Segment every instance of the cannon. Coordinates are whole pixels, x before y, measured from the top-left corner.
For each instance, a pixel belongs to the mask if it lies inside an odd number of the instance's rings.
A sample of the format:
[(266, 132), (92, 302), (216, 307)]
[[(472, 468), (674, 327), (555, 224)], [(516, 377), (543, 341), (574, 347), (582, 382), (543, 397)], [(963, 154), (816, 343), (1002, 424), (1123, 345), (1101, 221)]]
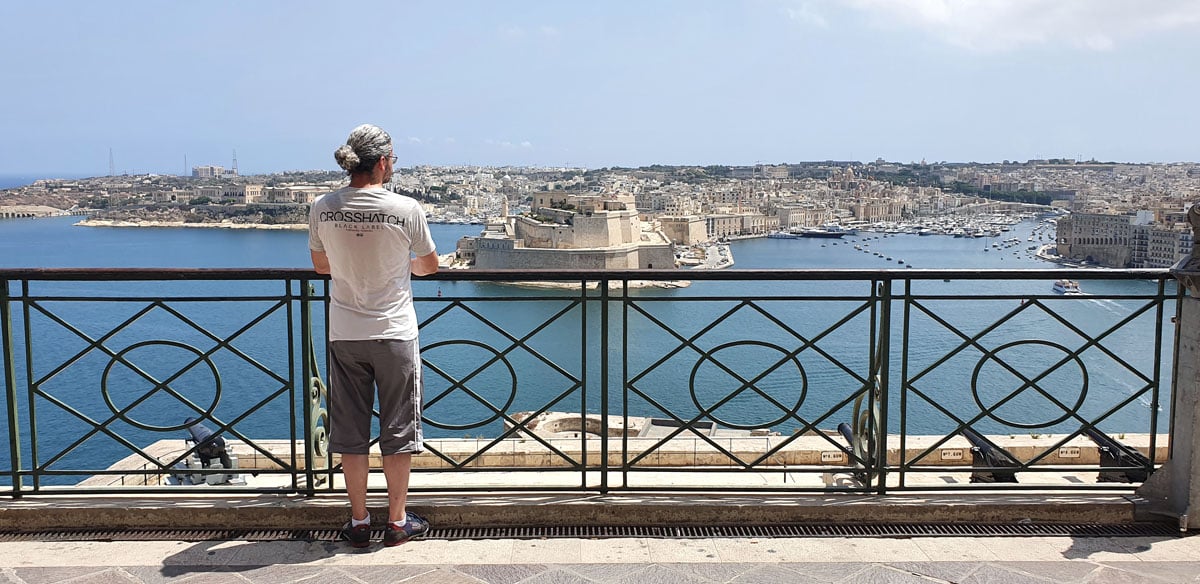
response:
[[(863, 441), (863, 437), (856, 437), (853, 429), (850, 424), (843, 422), (838, 425), (837, 429), (845, 439), (850, 446), (851, 454), (861, 459), (865, 455), (865, 450), (862, 446)], [(861, 484), (865, 485), (869, 484), (870, 475), (866, 470), (863, 464), (859, 459), (852, 462), (857, 470), (852, 473), (853, 477)]]
[(185, 420), (186, 427), (191, 437), (189, 440), (197, 444), (195, 451), (201, 463), (202, 468), (208, 468), (214, 459), (219, 460), (223, 468), (228, 469), (233, 468), (233, 463), (226, 447), (225, 439), (216, 435), (212, 430), (195, 419), (190, 417)]
[(1018, 483), (1015, 471), (995, 470), (1002, 468), (1018, 468), (1022, 466), (1008, 451), (992, 444), (970, 428), (963, 428), (960, 433), (972, 444), (972, 467), (986, 467), (994, 470), (975, 470), (970, 477), (970, 483)]
[(1101, 471), (1098, 476), (1097, 482), (1112, 482), (1135, 483), (1145, 482), (1153, 471), (1153, 465), (1147, 457), (1135, 449), (1113, 439), (1106, 434), (1094, 428), (1085, 428), (1084, 432), (1090, 440), (1098, 445), (1100, 453), (1100, 467), (1113, 470)]
[(871, 374), (856, 397), (854, 403), (851, 421), (838, 424), (837, 429), (846, 441), (849, 448), (847, 452), (854, 458), (852, 475), (861, 485), (868, 486), (879, 474), (875, 464), (876, 446), (874, 435), (877, 422), (880, 418), (880, 391), (881, 383), (879, 373), (882, 361), (883, 344), (877, 349)]

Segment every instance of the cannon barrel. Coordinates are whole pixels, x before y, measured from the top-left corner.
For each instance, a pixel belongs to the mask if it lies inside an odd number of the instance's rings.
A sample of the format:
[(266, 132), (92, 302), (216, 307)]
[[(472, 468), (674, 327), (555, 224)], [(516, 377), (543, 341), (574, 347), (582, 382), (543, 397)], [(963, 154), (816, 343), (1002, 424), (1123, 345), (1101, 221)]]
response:
[[(1018, 468), (1022, 465), (1007, 451), (990, 443), (972, 429), (968, 428), (962, 428), (961, 433), (972, 445), (972, 466), (996, 469), (1003, 468)], [(1015, 471), (993, 470), (977, 470), (971, 473), (970, 483), (1018, 483)]]
[(1100, 452), (1100, 464), (1102, 468), (1113, 469), (1099, 472), (1097, 482), (1121, 482), (1125, 483), (1140, 482), (1145, 482), (1153, 471), (1153, 466), (1150, 460), (1139, 451), (1115, 440), (1106, 434), (1094, 428), (1085, 428), (1084, 433), (1091, 440), (1098, 445)]
[[(856, 438), (853, 430), (850, 424), (843, 422), (837, 426), (837, 430), (846, 440), (852, 455), (855, 451)], [(852, 473), (855, 479), (860, 483), (864, 485), (869, 484), (870, 475), (865, 471), (865, 467), (860, 460), (853, 460), (852, 464), (859, 469), (862, 469)]]
[(852, 447), (854, 443), (854, 436), (853, 431), (851, 427), (848, 423), (843, 422), (837, 425), (837, 429), (842, 435), (850, 446)]
[(189, 417), (185, 421), (186, 427), (191, 437), (191, 440), (197, 444), (196, 453), (200, 459), (202, 467), (208, 468), (213, 459), (219, 459), (224, 468), (228, 469), (234, 466), (227, 450), (224, 438), (215, 434), (213, 430), (204, 425), (194, 418)]

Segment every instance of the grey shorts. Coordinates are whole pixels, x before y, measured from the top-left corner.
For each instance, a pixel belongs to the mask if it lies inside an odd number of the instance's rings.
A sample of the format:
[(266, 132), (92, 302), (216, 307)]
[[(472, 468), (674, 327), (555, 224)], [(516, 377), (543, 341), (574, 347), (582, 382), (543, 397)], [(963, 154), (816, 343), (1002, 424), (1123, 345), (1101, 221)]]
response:
[(329, 366), (330, 374), (329, 412), (330, 420), (329, 448), (331, 452), (342, 454), (369, 454), (373, 410), (376, 392), (379, 398), (380, 426), (379, 449), (383, 455), (423, 452), (422, 421), (422, 391), (421, 364), (418, 339), (408, 341), (394, 340), (331, 341)]

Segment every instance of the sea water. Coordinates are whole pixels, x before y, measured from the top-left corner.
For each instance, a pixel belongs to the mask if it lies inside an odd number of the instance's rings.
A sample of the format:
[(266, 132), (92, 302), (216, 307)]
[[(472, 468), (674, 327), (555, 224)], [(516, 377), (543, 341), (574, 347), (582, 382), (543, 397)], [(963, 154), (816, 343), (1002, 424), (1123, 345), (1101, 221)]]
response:
[[(680, 289), (639, 289), (609, 309), (609, 353), (600, 354), (601, 311), (598, 303), (577, 304), (581, 292), (540, 290), (481, 283), (415, 281), (426, 362), (427, 436), (498, 436), (504, 429), (499, 411), (602, 411), (654, 417), (708, 418), (732, 427), (768, 427), (781, 432), (833, 427), (852, 418), (854, 397), (871, 377), (868, 338), (882, 331), (872, 319), (870, 282), (699, 282)], [(24, 435), (32, 431), (29, 403), (36, 407), (39, 460), (50, 468), (83, 468), (81, 459), (112, 463), (111, 453), (129, 454), (129, 444), (184, 436), (174, 428), (200, 411), (215, 416), (249, 439), (290, 438), (285, 420), (302, 419), (287, 354), (298, 345), (286, 332), (296, 318), (275, 298), (286, 291), (279, 282), (81, 282), (36, 282), (29, 292), (48, 298), (30, 310), (38, 394), (30, 396), (27, 372), (18, 366), (18, 423)], [(1144, 310), (1145, 300), (1049, 297), (1052, 280), (916, 282), (915, 294), (990, 294), (1007, 298), (968, 302), (931, 299), (891, 313), (892, 352), (884, 372), (890, 431), (949, 433), (966, 421), (981, 432), (1072, 431), (1087, 419), (1109, 432), (1148, 432), (1151, 418), (1165, 424), (1165, 406), (1153, 415), (1145, 378), (1159, 371), (1161, 387), (1169, 388), (1170, 347), (1153, 363), (1156, 323), (1170, 340), (1169, 315)], [(189, 228), (109, 228), (76, 226), (79, 217), (0, 220), (0, 267), (309, 268), (305, 231)], [(1046, 240), (1028, 240), (1039, 224), (1029, 219), (997, 239), (864, 233), (839, 240), (758, 238), (731, 242), (736, 268), (765, 269), (1053, 268), (1028, 250)], [(1153, 281), (1085, 281), (1085, 290), (1098, 296), (1153, 294)], [(478, 225), (432, 225), (439, 252), (449, 252), (461, 236), (478, 234)], [(1035, 383), (1050, 395), (1013, 391), (1044, 373)], [(223, 295), (259, 298), (235, 303), (212, 300)], [(0, 442), (7, 446), (8, 414), (0, 422)], [(608, 399), (601, 398), (600, 377), (608, 369)], [(95, 297), (136, 298), (116, 303), (88, 302)], [(182, 296), (196, 299), (156, 304), (156, 298)], [(150, 380), (172, 380), (158, 392)], [(1107, 329), (1128, 318), (1129, 324), (1110, 334)], [(205, 362), (180, 372), (202, 354)], [(991, 245), (1016, 238), (1015, 246)]]

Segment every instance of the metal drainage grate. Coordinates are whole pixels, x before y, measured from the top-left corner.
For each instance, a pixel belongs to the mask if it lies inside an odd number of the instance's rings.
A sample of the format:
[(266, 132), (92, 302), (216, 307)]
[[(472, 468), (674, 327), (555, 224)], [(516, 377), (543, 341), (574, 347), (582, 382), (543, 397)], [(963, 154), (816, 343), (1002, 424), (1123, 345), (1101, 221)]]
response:
[[(814, 524), (686, 527), (674, 526), (599, 526), (434, 528), (426, 538), (446, 540), (481, 539), (606, 538), (627, 538), (636, 537), (677, 539), (696, 538), (881, 537), (931, 537), (944, 536), (977, 537), (1063, 536), (1080, 537), (1180, 536), (1178, 529), (1166, 523), (1101, 524), (1025, 524)], [(157, 529), (135, 530), (90, 530), (23, 532), (0, 532), (0, 542), (31, 541), (199, 541), (226, 540), (269, 541), (281, 540), (334, 541), (340, 539), (338, 530)], [(377, 530), (373, 537), (382, 538), (382, 530)]]

